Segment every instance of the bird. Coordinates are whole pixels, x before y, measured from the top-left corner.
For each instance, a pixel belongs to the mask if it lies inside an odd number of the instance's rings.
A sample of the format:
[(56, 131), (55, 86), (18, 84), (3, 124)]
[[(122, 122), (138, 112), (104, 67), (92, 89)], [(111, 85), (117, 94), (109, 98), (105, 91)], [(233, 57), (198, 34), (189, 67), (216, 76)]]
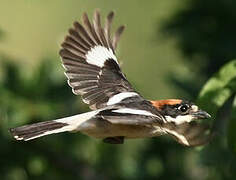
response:
[(197, 146), (206, 144), (210, 140), (209, 131), (210, 127), (205, 123), (201, 123), (200, 119), (207, 119), (211, 117), (207, 112), (202, 110), (196, 105), (190, 101), (178, 99), (150, 100), (145, 99), (140, 93), (136, 91), (127, 79), (126, 75), (122, 71), (116, 53), (116, 49), (121, 36), (126, 26), (119, 26), (115, 32), (111, 36), (111, 28), (114, 16), (114, 11), (109, 12), (105, 19), (104, 26), (101, 25), (101, 17), (99, 9), (95, 11), (91, 22), (86, 12), (82, 16), (82, 23), (75, 21), (72, 28), (70, 28), (62, 44), (59, 53), (68, 83), (71, 88), (73, 93), (82, 97), (83, 102), (89, 105), (91, 111), (67, 117), (54, 120), (46, 121), (9, 129), (10, 132), (16, 140), (26, 141), (38, 138), (44, 136), (64, 132), (79, 132), (94, 138), (102, 139), (104, 143), (117, 144), (123, 144), (126, 139), (157, 137), (163, 135), (168, 135), (184, 146)]

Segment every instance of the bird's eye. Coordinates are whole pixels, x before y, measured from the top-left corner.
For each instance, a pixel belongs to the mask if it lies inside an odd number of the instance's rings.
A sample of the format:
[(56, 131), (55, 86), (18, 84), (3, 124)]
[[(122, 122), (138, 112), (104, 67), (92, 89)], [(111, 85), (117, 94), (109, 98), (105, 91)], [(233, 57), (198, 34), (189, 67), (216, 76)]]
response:
[(182, 113), (183, 111), (183, 113), (187, 111), (189, 107), (187, 106), (189, 105), (182, 105), (178, 108)]

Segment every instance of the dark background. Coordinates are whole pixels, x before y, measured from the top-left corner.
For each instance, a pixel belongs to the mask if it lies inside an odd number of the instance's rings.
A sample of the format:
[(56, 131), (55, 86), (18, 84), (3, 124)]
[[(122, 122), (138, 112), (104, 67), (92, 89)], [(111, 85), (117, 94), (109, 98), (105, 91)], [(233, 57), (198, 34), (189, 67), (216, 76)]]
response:
[(74, 20), (79, 20), (83, 12), (87, 11), (90, 17), (95, 9), (100, 8), (103, 18), (110, 10), (114, 10), (116, 14), (114, 25), (126, 24), (126, 29), (119, 44), (117, 53), (125, 73), (136, 89), (148, 99), (182, 98), (195, 101), (204, 83), (224, 64), (236, 56), (235, 46), (236, 38), (236, 1), (230, 0), (172, 0), (158, 1), (154, 0), (144, 1), (110, 1), (106, 0), (96, 1), (69, 0), (33, 1), (26, 0), (18, 1), (12, 1), (2, 0), (0, 7), (0, 180), (85, 179), (168, 179), (217, 180), (234, 179), (236, 175), (236, 159), (228, 145), (224, 133), (217, 137), (209, 144), (203, 147), (187, 148), (180, 145), (170, 138), (166, 137), (132, 140), (127, 140), (124, 145), (110, 145), (83, 135), (67, 133), (50, 136), (29, 142), (15, 142), (8, 132), (8, 128), (30, 123), (54, 119), (89, 111), (88, 107), (82, 103), (80, 97), (74, 95), (66, 82), (58, 53), (60, 43)]

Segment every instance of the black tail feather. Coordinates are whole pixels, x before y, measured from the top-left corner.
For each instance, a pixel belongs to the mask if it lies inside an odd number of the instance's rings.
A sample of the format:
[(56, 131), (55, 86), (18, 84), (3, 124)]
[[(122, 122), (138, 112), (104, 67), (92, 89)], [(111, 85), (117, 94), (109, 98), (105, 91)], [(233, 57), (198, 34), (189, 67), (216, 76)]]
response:
[(41, 122), (30, 125), (20, 126), (22, 127), (13, 128), (9, 129), (10, 133), (13, 135), (16, 140), (22, 140), (26, 141), (29, 140), (42, 136), (49, 134), (55, 133), (57, 132), (53, 130), (56, 130), (68, 125), (69, 124), (65, 123), (54, 121), (48, 121), (44, 122)]

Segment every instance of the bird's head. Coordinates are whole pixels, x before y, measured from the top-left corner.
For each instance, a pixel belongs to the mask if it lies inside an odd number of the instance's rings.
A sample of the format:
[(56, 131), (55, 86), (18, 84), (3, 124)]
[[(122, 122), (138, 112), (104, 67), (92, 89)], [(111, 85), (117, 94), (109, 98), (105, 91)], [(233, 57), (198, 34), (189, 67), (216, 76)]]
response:
[(151, 101), (151, 102), (160, 112), (165, 118), (167, 122), (172, 122), (178, 125), (179, 124), (180, 124), (193, 121), (193, 120), (210, 118), (211, 116), (206, 112), (198, 108), (198, 106), (190, 102), (182, 100), (176, 99), (167, 99), (169, 100), (165, 100)]

